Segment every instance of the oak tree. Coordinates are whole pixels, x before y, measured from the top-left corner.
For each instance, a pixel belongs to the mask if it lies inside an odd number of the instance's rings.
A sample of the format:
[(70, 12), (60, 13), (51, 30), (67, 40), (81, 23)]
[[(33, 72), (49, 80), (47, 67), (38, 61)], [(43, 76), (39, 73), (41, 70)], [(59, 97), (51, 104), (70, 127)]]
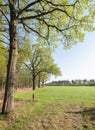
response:
[(71, 1), (65, 0), (36, 0), (1, 0), (0, 3), (0, 33), (4, 38), (3, 42), (1, 39), (0, 41), (4, 43), (8, 42), (9, 44), (9, 58), (7, 68), (7, 75), (6, 82), (5, 93), (2, 110), (2, 115), (5, 111), (9, 112), (13, 110), (14, 108), (14, 90), (16, 78), (15, 73), (16, 75), (16, 68), (18, 53), (18, 41), (19, 37), (17, 36), (24, 36), (24, 30), (28, 32), (31, 32), (32, 38), (36, 36), (36, 37), (39, 36), (46, 40), (49, 43), (53, 38), (53, 34), (60, 39), (63, 43), (65, 47), (70, 47), (74, 44), (78, 43), (78, 42), (83, 40), (84, 36), (84, 31), (91, 31), (93, 30), (94, 22), (94, 12), (93, 14), (94, 8), (94, 0), (69, 0)]

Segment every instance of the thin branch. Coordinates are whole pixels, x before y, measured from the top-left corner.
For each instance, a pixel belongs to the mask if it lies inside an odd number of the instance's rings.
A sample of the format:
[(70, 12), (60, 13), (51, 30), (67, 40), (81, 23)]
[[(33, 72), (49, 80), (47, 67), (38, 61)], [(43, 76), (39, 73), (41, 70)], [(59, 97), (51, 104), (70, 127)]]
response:
[(43, 70), (38, 70), (40, 71), (36, 72), (35, 76), (36, 76), (41, 73), (43, 72), (47, 72), (48, 74), (47, 69), (41, 69)]
[(0, 7), (5, 6), (9, 6), (9, 4), (3, 4), (5, 5), (1, 4), (0, 3)]
[(9, 21), (7, 17), (4, 12), (0, 9), (0, 12), (3, 14), (9, 24)]
[(31, 61), (31, 63), (35, 64), (35, 63), (39, 57), (37, 54), (37, 53), (36, 49), (34, 53), (33, 52), (33, 57)]
[(0, 39), (0, 43), (1, 42), (7, 45), (11, 45), (10, 44)]
[(32, 71), (32, 70), (25, 62), (24, 64), (28, 69)]
[(40, 70), (34, 75), (36, 76), (41, 73), (45, 71), (41, 70)]
[(29, 4), (24, 8), (18, 12), (18, 16), (17, 17), (19, 17), (19, 15), (20, 15), (26, 10), (30, 7), (40, 2), (42, 0), (38, 0)]
[(78, 1), (79, 3), (79, 0), (77, 0), (72, 4), (57, 4), (50, 1), (46, 0), (47, 3), (53, 6), (58, 6), (62, 7), (71, 6), (75, 6)]
[(40, 57), (40, 59), (36, 65), (35, 64), (36, 69), (40, 64), (42, 64), (43, 61)]
[(26, 27), (24, 24), (25, 23), (21, 23), (23, 24), (23, 28), (24, 28), (26, 32), (30, 33), (30, 32)]
[(8, 37), (4, 34), (2, 35), (9, 41), (10, 41)]
[[(47, 37), (46, 37), (42, 35), (37, 31), (30, 27), (24, 23), (22, 24), (25, 26), (24, 29), (26, 27), (30, 30), (34, 32), (40, 36), (41, 37), (42, 37), (47, 40)], [(29, 32), (28, 29), (27, 31)]]

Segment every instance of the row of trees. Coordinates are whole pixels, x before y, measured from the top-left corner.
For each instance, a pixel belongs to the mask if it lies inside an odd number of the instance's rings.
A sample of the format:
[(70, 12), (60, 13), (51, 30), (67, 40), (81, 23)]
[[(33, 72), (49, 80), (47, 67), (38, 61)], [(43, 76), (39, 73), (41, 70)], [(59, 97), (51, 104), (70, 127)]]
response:
[(61, 75), (61, 71), (60, 70), (54, 62), (53, 57), (52, 59), (52, 54), (53, 50), (48, 46), (46, 46), (39, 44), (34, 44), (31, 46), (30, 44), (26, 44), (25, 50), (27, 59), (26, 60), (24, 63), (25, 67), (27, 67), (27, 68), (29, 72), (32, 77), (32, 85), (34, 91), (35, 89), (36, 84), (35, 86), (36, 78), (38, 81), (38, 87), (40, 87), (40, 82), (42, 81), (44, 85), (44, 81), (47, 80), (48, 76), (48, 74), (52, 74), (56, 76), (57, 76)]
[[(19, 48), (19, 53), (17, 63), (16, 80), (16, 86), (14, 87), (32, 87), (34, 91), (36, 87), (41, 87), (41, 84), (44, 85), (45, 81), (47, 81), (50, 75), (54, 75), (57, 76), (61, 75), (61, 71), (60, 70), (54, 62), (53, 57), (52, 59), (52, 54), (54, 50), (55, 49), (50, 48), (48, 45), (46, 46), (39, 44), (32, 44), (29, 40), (25, 40), (25, 44), (24, 42), (22, 46), (20, 43)], [(1, 44), (2, 45), (1, 48), (2, 52), (1, 50), (0, 61), (1, 61), (0, 68), (1, 68), (0, 75), (0, 87), (3, 88), (5, 84), (6, 71), (6, 67), (8, 58), (7, 54), (8, 52), (6, 48)]]
[[(17, 44), (23, 40), (26, 35), (26, 32), (31, 34), (31, 37), (34, 41), (34, 39), (39, 37), (42, 39), (39, 39), (45, 43), (51, 44), (51, 43), (57, 41), (55, 40), (60, 40), (62, 41), (65, 48), (69, 48), (73, 45), (78, 43), (79, 41), (83, 41), (85, 31), (90, 31), (94, 30), (95, 15), (94, 10), (95, 12), (94, 4), (94, 0), (63, 0), (35, 0), (29, 1), (31, 0), (1, 0), (0, 3), (0, 41), (5, 44), (9, 45), (9, 51), (7, 67), (6, 83), (5, 92), (2, 110), (2, 115), (5, 111), (9, 112), (13, 110), (14, 108), (14, 89), (16, 85), (17, 60), (19, 51), (19, 45)], [(30, 68), (30, 66), (28, 63), (27, 67)]]
[(45, 85), (50, 86), (95, 86), (95, 80), (93, 79), (89, 80), (83, 79), (85, 80), (74, 80), (70, 81), (68, 80), (54, 81), (50, 82)]
[[(55, 48), (53, 45), (53, 49), (51, 46), (47, 45), (43, 45), (39, 43), (33, 44), (29, 39), (25, 39), (24, 43), (19, 43), (19, 52), (16, 69), (16, 80), (15, 89), (17, 89), (19, 87), (30, 87), (34, 90), (35, 90), (37, 86), (39, 89), (42, 85), (43, 88), (45, 82), (49, 79), (50, 75), (59, 76), (61, 75), (61, 72), (58, 66), (54, 63), (54, 59), (52, 57), (52, 53), (54, 52), (54, 48)], [(2, 54), (0, 58), (1, 62), (2, 63), (0, 67), (1, 67), (1, 73), (3, 74), (0, 74), (0, 87), (3, 88), (4, 88), (6, 80), (6, 69), (8, 57), (7, 55), (8, 53), (7, 47), (2, 45), (1, 49)], [(34, 95), (33, 93), (33, 97), (34, 99)]]

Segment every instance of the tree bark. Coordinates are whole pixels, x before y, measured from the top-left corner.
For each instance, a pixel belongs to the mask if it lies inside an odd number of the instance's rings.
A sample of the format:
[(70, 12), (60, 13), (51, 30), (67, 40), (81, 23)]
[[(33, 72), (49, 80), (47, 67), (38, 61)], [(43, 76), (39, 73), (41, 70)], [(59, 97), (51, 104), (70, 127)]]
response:
[[(35, 90), (36, 86), (35, 85), (35, 81), (36, 77), (34, 73), (35, 73), (33, 69), (32, 80), (32, 87), (33, 91)], [(34, 101), (35, 100), (35, 96), (33, 92), (32, 96), (32, 101)]]
[(16, 19), (16, 15), (14, 11), (13, 5), (11, 5), (10, 8), (10, 21), (9, 26), (10, 42), (9, 57), (8, 61), (7, 70), (6, 84), (5, 88), (4, 101), (3, 99), (2, 114), (4, 114), (6, 112), (12, 112), (10, 111), (14, 110), (14, 90), (16, 78), (16, 66), (17, 62), (18, 50), (18, 43), (17, 28), (17, 24), (18, 24)]
[(33, 89), (34, 90), (35, 90), (35, 86), (36, 88), (35, 83), (35, 76), (33, 75), (32, 79), (32, 83), (33, 87), (32, 85)]
[(36, 77), (35, 72), (35, 68), (33, 63), (32, 65), (32, 69), (33, 67), (32, 72), (32, 88), (34, 91), (36, 87), (35, 84)]
[(5, 92), (3, 104), (2, 110), (2, 114), (4, 114), (6, 110), (6, 112), (8, 112), (12, 111), (14, 108), (14, 90), (15, 84), (16, 78), (15, 80), (16, 76), (16, 67), (17, 61), (18, 49), (17, 44), (18, 46), (17, 41), (17, 30), (16, 32), (17, 28), (17, 24), (16, 21), (13, 21), (10, 25), (10, 44), (9, 57), (7, 69), (7, 76), (6, 83)]

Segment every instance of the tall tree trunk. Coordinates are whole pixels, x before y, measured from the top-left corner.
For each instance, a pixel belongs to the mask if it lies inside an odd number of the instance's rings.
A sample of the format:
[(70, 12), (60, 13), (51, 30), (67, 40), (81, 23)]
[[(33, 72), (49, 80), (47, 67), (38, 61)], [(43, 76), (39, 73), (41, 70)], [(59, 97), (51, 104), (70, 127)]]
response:
[(16, 79), (15, 81), (16, 75), (16, 67), (17, 59), (18, 51), (17, 47), (18, 49), (17, 44), (17, 32), (16, 30), (17, 26), (16, 21), (13, 21), (12, 25), (11, 23), (10, 26), (10, 43), (9, 58), (7, 68), (7, 76), (6, 83), (5, 92), (3, 104), (2, 110), (2, 114), (6, 112), (4, 111), (8, 112), (12, 111), (14, 108), (14, 91), (15, 83)]
[(16, 74), (16, 66), (17, 62), (18, 50), (18, 44), (17, 29), (17, 24), (18, 24), (16, 19), (16, 15), (14, 11), (14, 6), (15, 6), (13, 2), (12, 5), (10, 7), (10, 21), (9, 26), (10, 42), (9, 57), (8, 61), (7, 70), (7, 76), (6, 80), (5, 93), (3, 103), (2, 110), (2, 114), (6, 113), (4, 112), (9, 112), (13, 110), (14, 110), (14, 91)]
[[(35, 85), (35, 81), (36, 77), (34, 73), (34, 72), (33, 70), (32, 79), (32, 85), (33, 91), (35, 90), (36, 86)], [(32, 96), (32, 101), (34, 101), (35, 100), (35, 96), (33, 92)]]
[(33, 63), (32, 65), (32, 69), (33, 67), (32, 74), (32, 87), (34, 91), (36, 87), (35, 84), (36, 77), (35, 72), (35, 68)]
[(33, 89), (34, 90), (35, 90), (35, 86), (36, 88), (35, 83), (35, 79), (36, 79), (34, 75), (33, 75), (32, 79), (32, 83), (33, 87), (32, 85)]

